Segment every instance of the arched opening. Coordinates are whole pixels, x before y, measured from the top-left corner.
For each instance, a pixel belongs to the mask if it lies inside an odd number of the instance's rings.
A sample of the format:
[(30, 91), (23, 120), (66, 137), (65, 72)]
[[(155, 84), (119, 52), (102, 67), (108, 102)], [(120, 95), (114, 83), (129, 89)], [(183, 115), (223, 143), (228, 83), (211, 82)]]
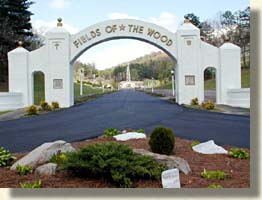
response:
[(216, 68), (214, 67), (206, 67), (204, 71), (204, 99), (205, 101), (210, 100), (214, 102), (216, 102), (217, 94), (217, 75)]
[[(72, 72), (71, 80), (72, 84), (71, 88), (73, 97), (79, 96), (79, 81), (75, 80), (79, 77), (78, 69), (80, 69), (79, 64), (82, 56), (88, 57), (91, 51), (95, 52), (98, 47), (99, 49), (109, 44), (114, 44), (114, 42), (125, 42), (134, 41), (155, 49), (151, 53), (145, 52), (144, 55), (140, 55), (130, 60), (125, 60), (125, 62), (120, 62), (116, 65), (112, 65), (111, 67), (119, 67), (119, 73), (114, 75), (114, 72), (108, 73), (104, 71), (98, 70), (95, 74), (85, 73), (85, 82), (92, 82), (96, 84), (100, 87), (112, 86), (115, 90), (119, 88), (119, 83), (126, 80), (126, 71), (128, 63), (130, 64), (131, 81), (138, 82), (144, 82), (144, 87), (149, 87), (151, 90), (152, 80), (154, 80), (154, 86), (160, 88), (164, 85), (170, 86), (170, 94), (172, 94), (171, 75), (171, 71), (175, 69), (176, 64), (176, 60), (174, 56), (169, 51), (158, 45), (154, 43), (149, 41), (136, 38), (119, 37), (105, 40), (99, 42), (94, 45), (89, 46), (77, 54), (70, 63)], [(144, 56), (148, 56), (148, 60), (146, 60), (144, 66), (138, 61), (137, 63), (132, 61)], [(135, 54), (134, 49), (126, 49), (127, 54)], [(116, 55), (116, 52), (110, 50), (109, 55)], [(107, 59), (102, 57), (98, 56), (102, 61)], [(90, 63), (83, 63), (86, 64), (92, 64), (92, 60), (90, 60)], [(157, 60), (152, 59), (152, 56), (157, 58)], [(97, 80), (95, 83), (94, 76)], [(138, 52), (141, 49), (137, 49)], [(159, 85), (156, 84), (158, 81)]]
[(35, 71), (34, 73), (33, 71), (32, 77), (33, 89), (32, 87), (33, 96), (32, 94), (33, 100), (33, 104), (38, 105), (39, 105), (41, 101), (45, 101), (45, 76), (43, 72), (41, 71)]

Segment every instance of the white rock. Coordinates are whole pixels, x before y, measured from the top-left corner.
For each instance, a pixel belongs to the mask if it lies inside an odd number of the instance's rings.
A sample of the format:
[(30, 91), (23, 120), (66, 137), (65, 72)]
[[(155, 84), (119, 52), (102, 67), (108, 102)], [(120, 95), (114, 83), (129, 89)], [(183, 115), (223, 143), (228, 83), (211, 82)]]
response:
[(134, 132), (130, 132), (122, 134), (121, 134), (114, 136), (113, 137), (118, 141), (126, 141), (132, 139), (145, 139), (146, 137), (146, 135), (142, 133)]
[(12, 170), (16, 170), (16, 166), (19, 164), (23, 166), (28, 165), (29, 165), (33, 168), (34, 168), (38, 165), (43, 164), (49, 161), (51, 157), (59, 152), (63, 153), (64, 152), (71, 152), (76, 150), (70, 144), (60, 140), (60, 141), (51, 142), (42, 144), (42, 145), (36, 148), (28, 154), (13, 164), (10, 169)]
[(53, 163), (48, 163), (46, 164), (45, 164), (36, 168), (35, 173), (42, 175), (54, 175), (56, 172), (57, 164)]
[(176, 169), (170, 169), (162, 172), (161, 176), (162, 184), (163, 188), (181, 188), (180, 182), (179, 171), (179, 170), (175, 168)]
[(204, 154), (226, 154), (229, 152), (222, 147), (215, 144), (213, 140), (211, 140), (203, 143), (201, 143), (192, 147), (192, 149), (196, 152)]

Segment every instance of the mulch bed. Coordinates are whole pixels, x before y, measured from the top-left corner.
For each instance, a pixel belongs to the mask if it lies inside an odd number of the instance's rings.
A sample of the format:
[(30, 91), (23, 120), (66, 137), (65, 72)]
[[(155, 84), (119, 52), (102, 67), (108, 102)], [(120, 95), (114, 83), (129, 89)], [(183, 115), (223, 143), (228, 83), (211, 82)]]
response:
[[(174, 155), (184, 158), (189, 164), (192, 171), (188, 176), (181, 172), (180, 173), (181, 188), (205, 188), (212, 184), (218, 184), (226, 188), (250, 188), (250, 159), (243, 160), (231, 158), (227, 155), (206, 155), (197, 153), (192, 150), (190, 146), (192, 141), (178, 138), (177, 137), (174, 151)], [(116, 186), (111, 184), (106, 181), (106, 180), (90, 178), (77, 178), (64, 171), (59, 171), (56, 175), (50, 176), (43, 176), (32, 174), (24, 176), (20, 176), (14, 171), (12, 171), (7, 168), (0, 168), (0, 188), (20, 188), (20, 183), (31, 182), (41, 179), (42, 183), (42, 187), (49, 188), (112, 188)], [(213, 180), (201, 178), (201, 172), (205, 169), (210, 170), (221, 170), (229, 174), (229, 177), (223, 180)], [(150, 150), (148, 143), (148, 139), (138, 139), (119, 143), (130, 145), (133, 148), (142, 148), (148, 150)], [(146, 181), (142, 180), (134, 183), (134, 187), (145, 188), (162, 188), (161, 181)], [(96, 139), (73, 143), (71, 144), (77, 149), (78, 149), (86, 145), (98, 143), (104, 143), (115, 139), (102, 138), (96, 138)], [(26, 154), (16, 154), (16, 158), (20, 158)], [(230, 146), (222, 146), (228, 150), (232, 147)], [(245, 150), (249, 152), (249, 148)]]

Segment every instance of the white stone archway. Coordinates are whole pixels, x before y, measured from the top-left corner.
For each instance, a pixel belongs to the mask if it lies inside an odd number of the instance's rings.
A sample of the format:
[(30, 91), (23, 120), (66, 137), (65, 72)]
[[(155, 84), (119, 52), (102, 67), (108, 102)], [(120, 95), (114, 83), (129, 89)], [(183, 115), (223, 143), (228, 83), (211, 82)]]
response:
[(68, 31), (63, 28), (60, 20), (58, 26), (47, 33), (45, 45), (39, 49), (29, 52), (20, 47), (8, 53), (9, 65), (9, 93), (20, 94), (22, 99), (19, 105), (28, 106), (32, 104), (32, 82), (30, 74), (35, 71), (42, 71), (45, 75), (45, 100), (50, 103), (57, 100), (63, 108), (72, 106), (74, 102), (73, 89), (73, 64), (77, 58), (90, 48), (103, 42), (118, 39), (135, 39), (149, 43), (159, 48), (169, 55), (176, 63), (175, 77), (176, 85), (176, 100), (178, 104), (189, 104), (192, 98), (197, 97), (201, 103), (204, 99), (203, 69), (207, 66), (214, 66), (217, 70), (217, 103), (224, 104), (228, 104), (228, 89), (241, 89), (240, 48), (232, 44), (228, 43), (219, 48), (213, 46), (204, 42), (200, 38), (200, 30), (191, 23), (187, 21), (179, 27), (176, 33), (171, 32), (164, 28), (158, 25), (138, 20), (128, 19), (119, 19), (106, 21), (93, 25), (85, 29), (74, 35), (70, 35)]

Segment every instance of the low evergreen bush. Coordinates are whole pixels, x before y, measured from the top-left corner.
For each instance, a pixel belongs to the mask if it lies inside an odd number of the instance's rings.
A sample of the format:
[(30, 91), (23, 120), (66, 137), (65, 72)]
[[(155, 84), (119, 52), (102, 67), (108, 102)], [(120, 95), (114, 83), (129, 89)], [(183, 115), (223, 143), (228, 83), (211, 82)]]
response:
[(171, 129), (163, 127), (158, 127), (156, 128), (155, 128), (150, 136), (149, 144), (152, 151), (155, 153), (170, 155), (173, 151), (175, 143), (174, 133), (173, 133)]
[(231, 148), (229, 152), (229, 155), (234, 158), (243, 159), (248, 159), (250, 155), (249, 154), (245, 149), (237, 148)]
[(191, 143), (191, 148), (201, 143), (199, 142), (201, 141), (196, 140)]
[(51, 105), (53, 110), (59, 109), (60, 107), (59, 103), (57, 102), (52, 102)]
[(105, 129), (104, 132), (104, 137), (113, 137), (113, 136), (121, 134), (122, 133), (118, 130), (114, 128), (107, 128), (109, 129)]
[(38, 113), (37, 107), (34, 105), (30, 105), (32, 106), (29, 106), (26, 110), (27, 115), (37, 115)]
[(33, 171), (32, 167), (29, 165), (22, 166), (18, 164), (16, 167), (16, 171), (17, 171), (19, 175), (24, 175), (31, 174)]
[(223, 186), (214, 184), (212, 184), (207, 187), (209, 188), (223, 188)]
[(42, 110), (45, 111), (51, 111), (52, 109), (52, 108), (47, 102), (43, 101), (41, 101), (40, 104)]
[(15, 157), (7, 150), (2, 147), (0, 147), (0, 167), (2, 167), (9, 166), (11, 163), (13, 161), (17, 158)]
[(202, 107), (207, 110), (213, 110), (215, 107), (215, 103), (213, 101), (209, 100), (207, 101), (202, 103)]
[(201, 177), (209, 179), (220, 179), (218, 180), (224, 179), (229, 176), (224, 172), (219, 170), (214, 171), (210, 171), (205, 169), (203, 170), (205, 171), (201, 172)]
[(119, 187), (132, 187), (134, 181), (139, 180), (148, 180), (153, 179), (160, 180), (161, 173), (164, 168), (157, 163), (157, 161), (150, 157), (141, 155), (134, 153), (130, 147), (126, 145), (119, 144), (114, 142), (109, 142), (102, 144), (97, 144), (89, 145), (75, 152), (66, 153), (67, 160), (60, 164), (60, 169), (67, 170), (76, 176), (81, 177), (90, 177), (101, 178), (106, 180), (114, 184)]
[(191, 101), (191, 105), (199, 105), (199, 103), (198, 98), (193, 98)]
[(20, 183), (20, 187), (26, 189), (34, 189), (41, 188), (41, 180), (38, 180), (32, 183)]
[(145, 133), (145, 130), (143, 129), (139, 129), (135, 131), (138, 133)]
[(68, 159), (65, 153), (59, 153), (61, 154), (54, 155), (51, 157), (50, 162), (60, 164), (67, 161)]

